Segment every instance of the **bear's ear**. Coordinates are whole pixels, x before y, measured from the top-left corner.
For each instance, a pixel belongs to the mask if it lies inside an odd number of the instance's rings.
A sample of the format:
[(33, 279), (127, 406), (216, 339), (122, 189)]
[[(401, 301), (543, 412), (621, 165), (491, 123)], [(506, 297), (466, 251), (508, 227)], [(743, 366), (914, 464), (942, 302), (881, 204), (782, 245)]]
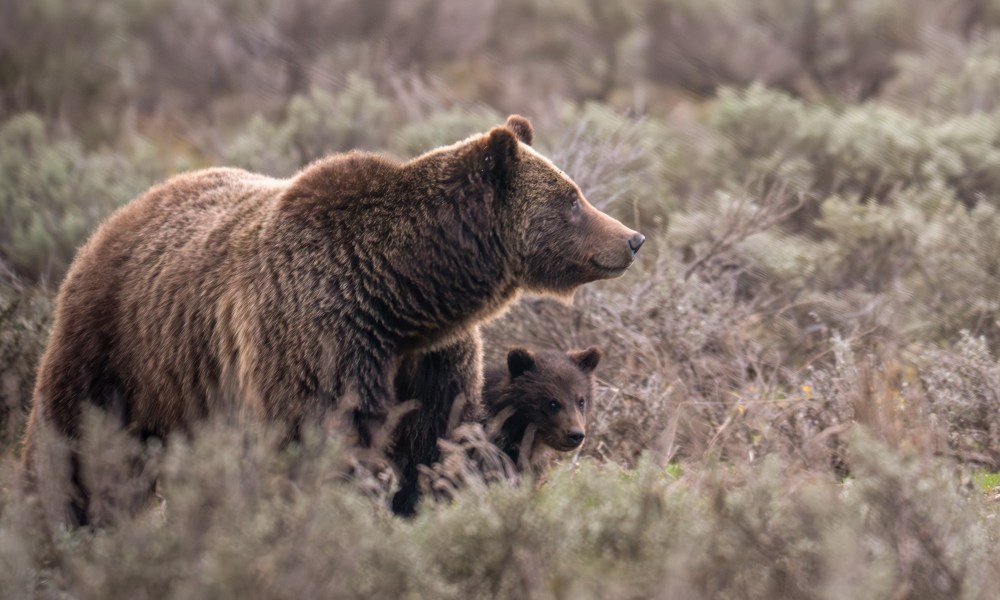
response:
[(581, 351), (573, 352), (568, 353), (568, 357), (582, 370), (586, 373), (590, 373), (594, 371), (598, 365), (602, 357), (602, 353), (601, 349), (595, 346)]
[(533, 127), (528, 119), (520, 115), (512, 114), (507, 119), (505, 126), (512, 131), (513, 131), (519, 141), (530, 146), (533, 142)]
[(533, 354), (529, 351), (523, 348), (516, 348), (509, 351), (507, 361), (510, 374), (512, 379), (519, 377), (526, 372), (534, 369), (535, 365), (535, 360)]
[(494, 127), (491, 131), (475, 140), (473, 144), (467, 148), (465, 156), (465, 172), (471, 174), (473, 179), (497, 187), (503, 187), (507, 182), (519, 157), (518, 143), (514, 133), (506, 127)]
[(506, 127), (495, 127), (487, 134), (486, 149), (486, 157), (487, 163), (495, 173), (500, 174), (511, 168), (518, 158), (519, 153), (518, 142), (513, 131)]
[(521, 151), (514, 132), (504, 126), (498, 126), (483, 134), (475, 136), (460, 144), (456, 150), (455, 159), (447, 168), (452, 184), (456, 186), (456, 193), (463, 195), (472, 193), (477, 197), (481, 197), (480, 192), (491, 190), (491, 198), (504, 197), (521, 156)]

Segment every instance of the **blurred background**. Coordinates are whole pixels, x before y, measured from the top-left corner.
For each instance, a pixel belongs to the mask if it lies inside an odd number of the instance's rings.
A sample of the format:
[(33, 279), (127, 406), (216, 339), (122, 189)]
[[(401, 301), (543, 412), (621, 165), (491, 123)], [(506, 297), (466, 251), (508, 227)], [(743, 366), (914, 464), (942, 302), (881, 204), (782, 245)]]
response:
[[(324, 154), (356, 148), (384, 151), (405, 159), (501, 123), (510, 112), (532, 118), (538, 147), (580, 183), (591, 202), (648, 236), (637, 265), (624, 278), (582, 288), (572, 306), (528, 298), (487, 330), (487, 359), (497, 362), (511, 345), (566, 349), (602, 345), (599, 394), (583, 453), (600, 464), (632, 468), (643, 456), (693, 472), (708, 464), (756, 465), (770, 455), (815, 475), (842, 479), (856, 473), (848, 430), (859, 423), (881, 446), (983, 473), (1000, 472), (1000, 24), (1000, 2), (993, 0), (262, 0), (205, 2), (192, 0), (0, 0), (0, 446), (13, 454), (22, 429), (36, 362), (51, 324), (54, 293), (76, 249), (105, 216), (158, 180), (183, 170), (229, 164), (283, 177)], [(941, 592), (938, 565), (929, 558), (899, 568), (937, 573), (924, 590)]]

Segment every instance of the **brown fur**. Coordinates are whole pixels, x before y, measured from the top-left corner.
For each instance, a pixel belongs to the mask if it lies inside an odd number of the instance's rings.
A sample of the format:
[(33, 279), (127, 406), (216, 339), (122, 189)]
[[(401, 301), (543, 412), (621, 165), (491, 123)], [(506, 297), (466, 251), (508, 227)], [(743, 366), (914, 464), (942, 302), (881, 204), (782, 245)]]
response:
[[(288, 423), (293, 431), (334, 407), (347, 395), (358, 399), (352, 418), (359, 442), (368, 447), (395, 402), (415, 397), (423, 406), (404, 420), (395, 458), (406, 479), (418, 463), (427, 464), (457, 392), (477, 402), (481, 386), (479, 324), (500, 312), (524, 289), (565, 295), (586, 282), (621, 275), (631, 263), (642, 237), (587, 204), (576, 186), (522, 143), (531, 137), (528, 120), (513, 115), (506, 125), (402, 163), (380, 155), (354, 151), (315, 162), (287, 181), (232, 169), (213, 169), (181, 175), (153, 188), (112, 216), (79, 252), (59, 292), (54, 330), (39, 368), (24, 456), (30, 464), (36, 429), (45, 423), (70, 440), (78, 438), (84, 403), (115, 410), (129, 429), (141, 436), (162, 436), (220, 411), (233, 410)], [(86, 491), (77, 483), (75, 521), (86, 521)], [(408, 496), (400, 512), (411, 510), (416, 499)]]
[(541, 477), (550, 447), (565, 452), (580, 446), (594, 395), (595, 381), (594, 372), (602, 355), (598, 348), (566, 353), (544, 351), (535, 353), (516, 348), (509, 353), (507, 364), (486, 370), (482, 406), (452, 417), (448, 434), (437, 441), (440, 454), (431, 465), (418, 465), (420, 490), (439, 501), (450, 501), (464, 488), (497, 482), (516, 484), (524, 472)]
[(514, 349), (509, 352), (506, 366), (486, 370), (483, 394), (483, 423), (489, 429), (496, 429), (495, 442), (516, 464), (527, 464), (531, 457), (521, 457), (522, 450), (532, 451), (525, 439), (527, 431), (532, 428), (535, 443), (562, 452), (574, 450), (582, 444), (586, 431), (587, 416), (593, 403), (596, 382), (595, 370), (602, 356), (600, 349), (593, 347), (581, 351), (566, 353), (551, 351), (530, 352), (524, 349)]

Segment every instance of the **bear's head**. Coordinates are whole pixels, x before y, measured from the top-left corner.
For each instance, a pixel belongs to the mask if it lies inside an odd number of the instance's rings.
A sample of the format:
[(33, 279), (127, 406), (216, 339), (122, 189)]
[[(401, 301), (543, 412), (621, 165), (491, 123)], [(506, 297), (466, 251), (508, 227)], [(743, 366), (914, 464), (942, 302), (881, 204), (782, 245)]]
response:
[(550, 351), (533, 352), (520, 348), (511, 350), (508, 355), (509, 385), (504, 394), (509, 401), (515, 416), (536, 426), (536, 439), (557, 451), (568, 451), (579, 447), (583, 441), (586, 433), (587, 414), (593, 401), (595, 384), (594, 372), (602, 356), (600, 348), (592, 347), (581, 351), (565, 353)]
[(499, 209), (503, 239), (512, 257), (519, 285), (526, 290), (564, 296), (571, 295), (575, 288), (589, 282), (621, 276), (633, 262), (645, 238), (610, 216), (601, 212), (587, 201), (577, 184), (550, 161), (532, 148), (533, 130), (529, 120), (517, 115), (511, 115), (505, 125), (461, 143), (476, 163), (469, 166), (478, 180), (484, 183)]

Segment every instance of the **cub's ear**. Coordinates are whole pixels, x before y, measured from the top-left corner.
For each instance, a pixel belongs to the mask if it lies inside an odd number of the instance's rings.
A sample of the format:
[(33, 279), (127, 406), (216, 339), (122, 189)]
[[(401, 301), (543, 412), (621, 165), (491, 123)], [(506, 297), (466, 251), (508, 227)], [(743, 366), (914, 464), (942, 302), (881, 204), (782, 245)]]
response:
[(517, 140), (530, 146), (533, 142), (533, 127), (528, 119), (520, 115), (512, 114), (507, 119), (505, 126), (512, 131), (513, 131), (517, 138)]
[(594, 371), (598, 365), (603, 355), (601, 349), (595, 346), (581, 351), (569, 352), (568, 357), (575, 363), (586, 373), (590, 373)]
[(516, 348), (509, 351), (507, 361), (509, 371), (512, 379), (516, 378), (529, 371), (535, 369), (535, 362), (534, 355), (529, 351), (523, 348)]

